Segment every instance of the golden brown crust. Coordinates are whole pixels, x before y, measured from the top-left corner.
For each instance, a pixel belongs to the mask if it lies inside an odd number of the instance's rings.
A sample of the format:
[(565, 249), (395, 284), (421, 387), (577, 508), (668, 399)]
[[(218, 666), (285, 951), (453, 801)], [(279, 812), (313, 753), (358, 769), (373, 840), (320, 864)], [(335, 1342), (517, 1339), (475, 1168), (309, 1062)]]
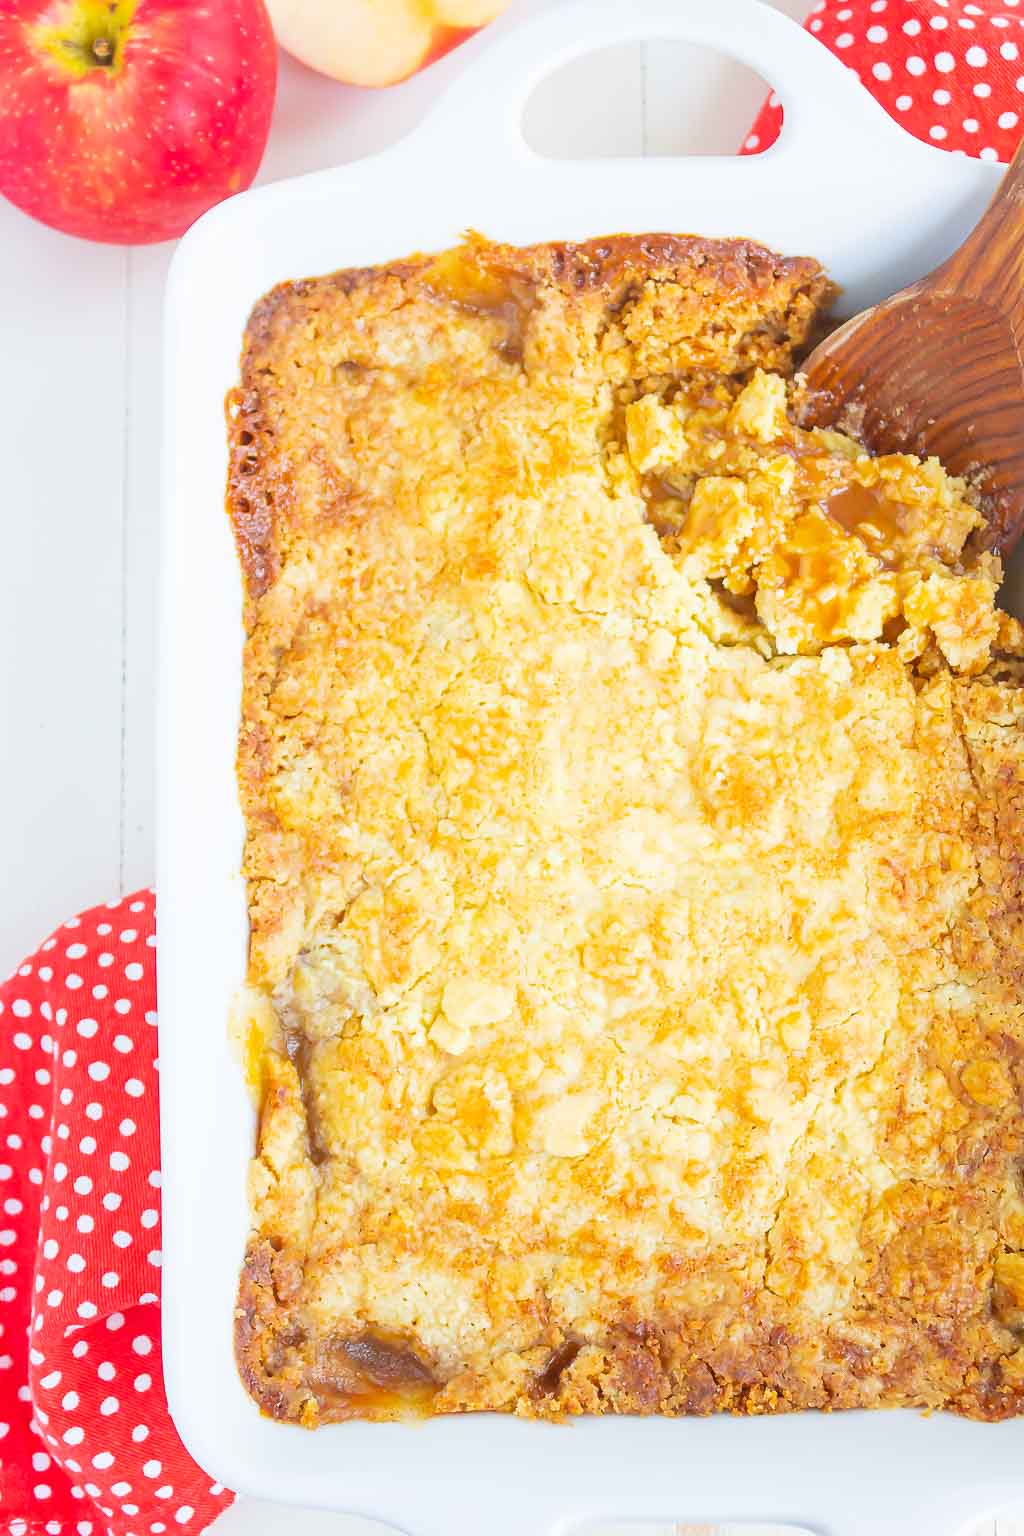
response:
[[(476, 261), (518, 281), (544, 288), (599, 316), (611, 342), (628, 349), (631, 314), (638, 308), (637, 284), (677, 283), (687, 296), (677, 315), (684, 343), (693, 304), (702, 310), (696, 334), (717, 371), (728, 373), (760, 367), (789, 371), (808, 342), (833, 291), (818, 263), (806, 258), (780, 258), (754, 242), (662, 234), (618, 236), (576, 244), (558, 243), (522, 248), (476, 241), (471, 248)], [(280, 556), (276, 541), (288, 519), (289, 476), (268, 434), (265, 400), (276, 385), (267, 377), (267, 360), (292, 335), (306, 331), (322, 317), (330, 324), (349, 321), (350, 313), (337, 302), (367, 294), (369, 308), (376, 301), (396, 308), (429, 291), (436, 257), (422, 256), (380, 267), (342, 270), (324, 278), (283, 283), (258, 302), (249, 318), (243, 351), (241, 387), (229, 400), (231, 450), (228, 501), (249, 596), (259, 597), (278, 573)], [(670, 334), (671, 312), (659, 316), (659, 334)], [(684, 363), (692, 368), (698, 359), (689, 354)]]
[(259, 1144), (249, 1180), (254, 1221), (236, 1311), (236, 1350), (245, 1384), (267, 1414), (303, 1423), (488, 1409), (552, 1418), (580, 1412), (703, 1413), (914, 1404), (1000, 1419), (1024, 1408), (1024, 1144), (1024, 937), (1020, 854), (1024, 799), (1020, 637), (992, 609), (999, 568), (965, 553), (977, 513), (938, 465), (864, 456), (850, 439), (795, 428), (785, 382), (830, 293), (819, 267), (740, 243), (653, 235), (517, 250), (476, 241), (462, 251), (281, 287), (255, 309), (232, 401), (229, 504), (246, 581), (247, 635), (238, 773), (246, 820)]

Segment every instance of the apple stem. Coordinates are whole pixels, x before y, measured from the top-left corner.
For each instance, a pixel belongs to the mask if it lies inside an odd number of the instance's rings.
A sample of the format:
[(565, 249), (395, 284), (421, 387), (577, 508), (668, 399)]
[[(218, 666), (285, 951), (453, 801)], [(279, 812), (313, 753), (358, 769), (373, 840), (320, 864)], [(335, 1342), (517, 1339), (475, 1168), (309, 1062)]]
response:
[(110, 39), (103, 37), (98, 37), (92, 41), (91, 49), (95, 62), (100, 65), (107, 65), (111, 63), (114, 55), (114, 49)]

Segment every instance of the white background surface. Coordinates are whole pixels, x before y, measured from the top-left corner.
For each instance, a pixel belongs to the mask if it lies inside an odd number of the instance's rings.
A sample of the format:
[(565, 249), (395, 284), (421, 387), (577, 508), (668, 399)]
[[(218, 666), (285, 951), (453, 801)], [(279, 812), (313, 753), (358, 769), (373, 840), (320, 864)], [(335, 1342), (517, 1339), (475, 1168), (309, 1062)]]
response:
[[(0, 381), (4, 490), (4, 540), (0, 574), (0, 828), (6, 873), (0, 896), (0, 975), (6, 974), (63, 916), (153, 880), (155, 597), (161, 298), (171, 245), (127, 250), (88, 245), (50, 232), (0, 202), (0, 291), (4, 296)], [(698, 50), (660, 44), (609, 50), (571, 66), (539, 88), (528, 109), (527, 132), (536, 149), (555, 154), (678, 154), (734, 151), (743, 139), (766, 89), (750, 72)], [(354, 158), (398, 136), (437, 89), (430, 72), (406, 87), (373, 94), (337, 86), (283, 58), (274, 128), (260, 179), (270, 180)], [(217, 1523), (219, 1536), (368, 1536), (385, 1528), (333, 1515), (302, 1515), (242, 1501)], [(1024, 1536), (1024, 1506), (978, 1529), (987, 1536)], [(781, 10), (802, 17), (810, 0), (774, 0)], [(352, 218), (373, 218), (366, 207), (352, 209)]]

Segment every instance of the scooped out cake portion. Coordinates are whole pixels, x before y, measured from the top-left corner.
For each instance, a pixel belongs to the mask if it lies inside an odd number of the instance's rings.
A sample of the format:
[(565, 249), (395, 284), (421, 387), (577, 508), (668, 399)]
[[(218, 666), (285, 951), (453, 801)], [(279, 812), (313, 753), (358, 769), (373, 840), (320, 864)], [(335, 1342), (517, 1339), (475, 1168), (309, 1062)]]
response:
[(896, 454), (873, 459), (851, 438), (830, 430), (801, 431), (794, 423), (793, 389), (781, 375), (758, 370), (739, 390), (733, 380), (681, 389), (669, 387), (667, 400), (645, 391), (625, 409), (625, 453), (622, 467), (628, 484), (637, 474), (649, 517), (688, 576), (708, 581), (726, 605), (748, 622), (743, 632), (768, 655), (814, 654), (829, 644), (890, 640), (908, 662), (939, 658), (958, 671), (974, 672), (987, 665), (1000, 623), (993, 602), (1001, 574), (997, 559), (983, 554), (964, 562), (964, 543), (983, 522), (960, 481), (947, 476), (937, 461)]
[(242, 1379), (267, 1414), (304, 1424), (490, 1409), (551, 1418), (582, 1412), (700, 1413), (911, 1404), (1000, 1419), (1024, 1407), (1024, 955), (1020, 847), (1024, 818), (1024, 665), (1019, 626), (995, 607), (999, 562), (975, 549), (980, 520), (962, 483), (910, 456), (869, 457), (849, 436), (801, 427), (798, 363), (832, 294), (819, 265), (741, 242), (656, 235), (517, 249), (474, 239), (452, 252), (282, 286), (253, 311), (229, 415), (232, 455), (228, 500), (246, 585), (246, 638), (239, 760), (252, 940), (240, 1032), (260, 1122), (249, 1187), (252, 1221), (235, 1318)]

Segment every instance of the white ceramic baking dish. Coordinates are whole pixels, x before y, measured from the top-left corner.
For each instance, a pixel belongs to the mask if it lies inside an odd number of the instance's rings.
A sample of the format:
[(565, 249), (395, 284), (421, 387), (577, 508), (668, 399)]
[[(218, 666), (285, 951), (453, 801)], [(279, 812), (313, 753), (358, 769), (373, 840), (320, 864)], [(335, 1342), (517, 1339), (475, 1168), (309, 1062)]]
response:
[[(172, 268), (167, 311), (167, 410), (163, 508), (159, 966), (164, 1182), (164, 1362), (172, 1413), (195, 1458), (226, 1485), (261, 1496), (371, 1514), (418, 1536), (512, 1536), (571, 1531), (600, 1520), (787, 1520), (833, 1536), (954, 1536), (966, 1520), (1024, 1493), (1024, 1422), (992, 1426), (902, 1412), (741, 1420), (592, 1420), (555, 1428), (487, 1414), (411, 1426), (340, 1425), (311, 1434), (262, 1420), (238, 1383), (231, 1351), (232, 1304), (246, 1229), (244, 1178), (253, 1118), (225, 1033), (230, 1001), (243, 976), (247, 919), (239, 867), (242, 833), (233, 773), (241, 659), (240, 582), (223, 504), (226, 459), (222, 398), (234, 379), (243, 325), (252, 302), (277, 281), (450, 245), (468, 225), (510, 242), (662, 230), (754, 237), (783, 252), (816, 254), (845, 288), (844, 309), (856, 310), (924, 272), (956, 245), (992, 192), (1000, 168), (927, 148), (895, 127), (842, 64), (785, 17), (750, 0), (589, 0), (558, 7), (517, 28), (499, 23), (426, 122), (397, 147), (352, 165), (255, 190), (212, 211), (185, 238)], [(759, 158), (564, 162), (537, 158), (519, 129), (524, 102), (540, 77), (577, 54), (640, 37), (689, 39), (735, 56), (771, 82), (785, 101), (785, 128), (778, 144)]]

